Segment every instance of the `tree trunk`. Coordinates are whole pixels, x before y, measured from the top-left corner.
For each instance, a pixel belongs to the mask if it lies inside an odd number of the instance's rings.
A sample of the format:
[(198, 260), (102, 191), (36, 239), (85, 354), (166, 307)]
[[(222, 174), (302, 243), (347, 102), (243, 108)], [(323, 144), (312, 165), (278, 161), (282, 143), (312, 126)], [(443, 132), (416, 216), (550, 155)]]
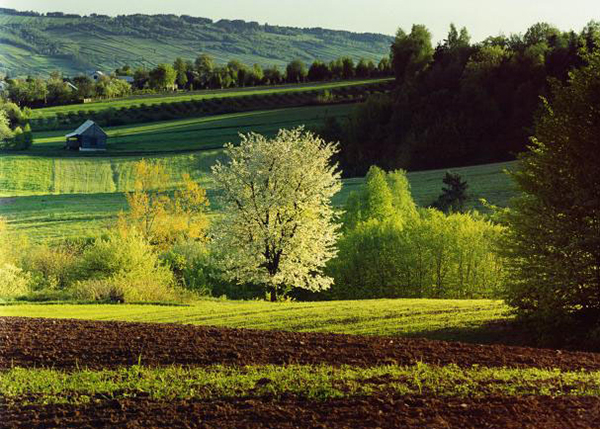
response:
[(273, 302), (277, 302), (277, 292), (276, 288), (272, 287), (270, 291), (270, 301)]

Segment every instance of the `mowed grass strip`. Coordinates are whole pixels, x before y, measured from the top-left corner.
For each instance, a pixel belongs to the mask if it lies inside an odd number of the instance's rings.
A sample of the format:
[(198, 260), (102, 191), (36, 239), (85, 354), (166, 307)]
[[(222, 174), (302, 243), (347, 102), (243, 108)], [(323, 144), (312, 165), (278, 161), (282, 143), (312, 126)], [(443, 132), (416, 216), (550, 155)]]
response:
[(243, 96), (274, 94), (289, 94), (317, 90), (329, 90), (339, 88), (361, 86), (386, 82), (394, 79), (385, 78), (383, 79), (372, 79), (348, 81), (318, 83), (295, 85), (289, 85), (281, 87), (259, 87), (247, 89), (212, 91), (205, 91), (189, 94), (160, 95), (145, 97), (136, 97), (96, 102), (85, 104), (76, 104), (43, 108), (33, 110), (33, 118), (43, 118), (55, 116), (58, 113), (68, 113), (83, 110), (97, 112), (111, 108), (120, 108), (136, 106), (143, 104), (148, 105), (189, 101), (228, 98), (233, 98)]
[(165, 323), (175, 323), (236, 328), (249, 328), (253, 329), (371, 335), (395, 335), (424, 337), (435, 339), (471, 341), (484, 343), (494, 341), (487, 330), (488, 324), (510, 320), (509, 308), (500, 300), (444, 300), (422, 299), (381, 299), (377, 300), (273, 303), (260, 301), (204, 300), (185, 306), (137, 305), (20, 304), (0, 306), (0, 316), (11, 316), (140, 322)]
[(567, 395), (580, 396), (600, 396), (600, 372), (562, 372), (558, 370), (493, 368), (478, 367), (460, 368), (455, 365), (440, 367), (420, 363), (412, 366), (378, 366), (370, 368), (290, 365), (286, 366), (258, 366), (236, 367), (219, 366), (190, 368), (182, 367), (149, 368), (139, 365), (112, 370), (63, 372), (51, 369), (30, 369), (14, 368), (0, 374), (0, 395), (10, 401), (17, 401), (21, 398), (34, 403), (84, 403), (99, 399), (129, 398), (139, 396), (156, 400), (193, 399), (201, 400), (226, 398), (295, 395), (312, 400), (322, 400), (380, 393), (410, 395), (481, 397), (494, 395), (513, 396), (534, 395), (557, 396)]

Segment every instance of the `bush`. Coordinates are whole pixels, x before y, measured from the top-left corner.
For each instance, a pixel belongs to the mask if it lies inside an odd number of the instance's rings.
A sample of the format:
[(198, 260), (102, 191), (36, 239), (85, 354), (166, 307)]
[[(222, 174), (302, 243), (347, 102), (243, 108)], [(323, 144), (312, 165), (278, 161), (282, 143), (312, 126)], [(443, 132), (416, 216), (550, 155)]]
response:
[(77, 261), (77, 256), (81, 251), (83, 247), (72, 245), (73, 246), (64, 245), (56, 246), (51, 248), (46, 245), (41, 245), (30, 248), (27, 257), (23, 261), (23, 268), (32, 275), (35, 290), (48, 289), (65, 289), (71, 284), (75, 276), (75, 272)]
[(184, 243), (175, 245), (161, 256), (162, 262), (171, 269), (179, 285), (186, 289), (202, 295), (211, 295), (210, 277), (211, 267), (209, 256), (205, 244), (191, 241)]
[(11, 264), (0, 265), (0, 297), (5, 298), (15, 298), (23, 295), (29, 292), (31, 279), (30, 275), (19, 268)]
[(99, 239), (84, 251), (76, 269), (76, 281), (73, 287), (74, 294), (78, 299), (101, 300), (113, 300), (121, 302), (169, 300), (175, 299), (174, 278), (172, 272), (162, 264), (151, 246), (135, 234), (125, 235), (114, 234), (105, 239)]

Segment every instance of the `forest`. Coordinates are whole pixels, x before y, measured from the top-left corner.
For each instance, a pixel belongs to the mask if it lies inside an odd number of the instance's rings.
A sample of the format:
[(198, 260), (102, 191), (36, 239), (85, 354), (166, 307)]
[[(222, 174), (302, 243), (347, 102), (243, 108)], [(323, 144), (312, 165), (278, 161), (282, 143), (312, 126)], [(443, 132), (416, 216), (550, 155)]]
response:
[(399, 30), (391, 49), (392, 66), (396, 77), (396, 88), (392, 94), (373, 97), (347, 121), (331, 121), (320, 131), (324, 138), (342, 142), (340, 161), (346, 175), (351, 177), (365, 174), (372, 164), (387, 169), (403, 168), (414, 170), (472, 165), (511, 159), (526, 148), (540, 109), (540, 97), (548, 95), (553, 82), (566, 82), (569, 72), (583, 65), (582, 54), (600, 48), (600, 23), (592, 21), (580, 32), (562, 31), (547, 23), (534, 24), (523, 34), (489, 37), (480, 43), (472, 43), (466, 27), (459, 31), (453, 24), (445, 40), (434, 47), (431, 34), (425, 26), (415, 25), (409, 33)]

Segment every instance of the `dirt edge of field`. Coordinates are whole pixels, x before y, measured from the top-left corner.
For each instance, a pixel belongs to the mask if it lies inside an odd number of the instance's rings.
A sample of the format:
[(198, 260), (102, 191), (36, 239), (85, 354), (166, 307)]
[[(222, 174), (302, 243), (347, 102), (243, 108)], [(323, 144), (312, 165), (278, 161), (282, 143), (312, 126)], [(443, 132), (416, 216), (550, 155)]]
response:
[(218, 364), (230, 365), (307, 364), (351, 365), (365, 367), (388, 364), (411, 365), (420, 362), (436, 365), (456, 364), (462, 367), (474, 366), (530, 368), (557, 368), (563, 370), (600, 370), (600, 354), (496, 345), (480, 345), (410, 338), (288, 332), (223, 328), (187, 325), (89, 321), (85, 320), (2, 317), (0, 321), (0, 369), (15, 367), (49, 367), (61, 369), (87, 368), (94, 369), (107, 368), (140, 363), (151, 366), (178, 364), (198, 366)]
[(442, 398), (418, 396), (374, 396), (320, 401), (308, 401), (299, 397), (269, 398), (244, 398), (227, 400), (158, 402), (140, 398), (135, 399), (107, 400), (85, 406), (63, 405), (42, 405), (18, 407), (0, 403), (0, 413), (3, 417), (0, 427), (83, 427), (144, 428), (148, 427), (291, 428), (375, 427), (384, 428), (531, 428), (557, 429), (597, 427), (600, 417), (600, 397), (554, 397), (544, 396), (465, 398)]

